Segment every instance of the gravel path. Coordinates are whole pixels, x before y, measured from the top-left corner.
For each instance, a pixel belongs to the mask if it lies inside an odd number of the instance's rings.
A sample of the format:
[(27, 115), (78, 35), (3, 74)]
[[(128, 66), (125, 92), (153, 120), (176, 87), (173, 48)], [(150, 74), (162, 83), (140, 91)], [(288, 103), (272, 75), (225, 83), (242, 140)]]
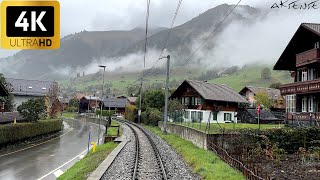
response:
[(132, 179), (133, 171), (133, 165), (135, 161), (135, 140), (134, 135), (132, 131), (128, 126), (124, 125), (122, 125), (123, 130), (123, 134), (127, 136), (127, 140), (128, 138), (130, 140), (118, 155), (113, 162), (104, 175), (101, 179), (106, 180), (127, 180)]
[(189, 166), (183, 161), (182, 157), (175, 152), (175, 150), (162, 139), (158, 136), (146, 129), (145, 129), (148, 134), (149, 134), (159, 150), (160, 154), (165, 166), (168, 178), (168, 179), (179, 180), (181, 179), (188, 180), (186, 179), (195, 180), (202, 179), (197, 176), (197, 175), (193, 174)]
[[(126, 125), (122, 124), (123, 130), (123, 134), (127, 136), (130, 140), (118, 155), (115, 160), (109, 168), (101, 179), (107, 180), (120, 179), (132, 179), (133, 171), (134, 167), (135, 149), (135, 138), (133, 133), (131, 129)], [(163, 140), (158, 136), (147, 130), (145, 131), (150, 135), (152, 139), (155, 143), (157, 148), (158, 148), (166, 170), (168, 179), (180, 180), (181, 179), (190, 179), (195, 180), (200, 178), (192, 173), (190, 169), (184, 162), (180, 156)], [(138, 172), (138, 179), (161, 179), (161, 171), (158, 164), (152, 148), (145, 134), (143, 134), (137, 127), (133, 127), (137, 132), (139, 138), (140, 150)]]

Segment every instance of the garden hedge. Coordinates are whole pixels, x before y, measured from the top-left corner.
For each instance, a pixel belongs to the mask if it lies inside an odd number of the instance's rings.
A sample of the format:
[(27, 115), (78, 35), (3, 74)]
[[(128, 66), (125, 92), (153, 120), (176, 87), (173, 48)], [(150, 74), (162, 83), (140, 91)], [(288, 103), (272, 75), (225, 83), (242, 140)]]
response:
[[(110, 110), (110, 113), (109, 110), (102, 110), (102, 116), (111, 116), (115, 114), (115, 110)], [(100, 115), (101, 113), (101, 111), (100, 110), (96, 110), (96, 115)]]
[(37, 122), (10, 124), (0, 125), (0, 146), (7, 144), (12, 143), (23, 140), (27, 140), (28, 139), (36, 136), (43, 135), (55, 132), (62, 130), (62, 120), (60, 119), (53, 119), (51, 120), (41, 120)]

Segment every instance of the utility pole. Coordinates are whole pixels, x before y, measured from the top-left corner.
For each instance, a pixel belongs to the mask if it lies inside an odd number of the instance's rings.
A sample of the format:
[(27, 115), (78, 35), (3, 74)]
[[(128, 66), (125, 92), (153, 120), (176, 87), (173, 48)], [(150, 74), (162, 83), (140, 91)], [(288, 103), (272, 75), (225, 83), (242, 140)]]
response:
[(141, 79), (140, 92), (139, 104), (138, 117), (138, 123), (142, 122), (141, 121), (141, 113), (142, 99), (142, 91), (143, 81), (144, 71), (143, 71)]
[(99, 126), (98, 140), (98, 144), (99, 146), (100, 137), (101, 129), (100, 124), (101, 126), (102, 112), (103, 101), (104, 87), (104, 80), (105, 70), (106, 66), (104, 65), (100, 65), (98, 66), (104, 69), (103, 74), (103, 78), (102, 93), (100, 107), (100, 111)]
[(168, 57), (162, 57), (159, 59), (166, 58), (167, 58), (167, 63), (166, 76), (166, 80), (165, 95), (165, 102), (164, 117), (164, 129), (163, 133), (165, 134), (168, 132), (166, 131), (167, 127), (168, 115), (167, 116), (168, 112), (168, 90), (169, 76), (170, 60), (170, 55), (166, 56)]

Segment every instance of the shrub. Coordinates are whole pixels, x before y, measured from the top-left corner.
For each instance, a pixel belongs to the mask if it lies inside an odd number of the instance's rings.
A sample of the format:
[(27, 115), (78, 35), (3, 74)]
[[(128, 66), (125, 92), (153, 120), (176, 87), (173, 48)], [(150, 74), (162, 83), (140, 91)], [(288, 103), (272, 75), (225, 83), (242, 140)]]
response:
[(37, 122), (31, 123), (23, 123), (11, 124), (1, 125), (0, 128), (0, 146), (2, 146), (9, 143), (12, 143), (30, 138), (37, 136), (59, 131), (62, 130), (62, 120), (60, 119), (54, 119), (50, 120), (41, 120)]
[(136, 106), (132, 105), (128, 105), (127, 107), (126, 105), (125, 112), (125, 118), (130, 121), (133, 121), (134, 123), (136, 116), (137, 118), (137, 114), (138, 110)]
[(157, 126), (158, 125), (158, 121), (161, 121), (162, 117), (161, 113), (158, 109), (154, 108), (147, 108), (146, 112), (145, 110), (146, 116), (146, 121), (142, 123), (144, 123), (144, 124)]
[(77, 112), (78, 111), (78, 107), (67, 107), (65, 110), (68, 112)]
[[(102, 116), (111, 116), (116, 113), (114, 112), (116, 111), (112, 110), (108, 111), (110, 110), (102, 110)], [(101, 110), (96, 110), (96, 115), (101, 115)]]
[(33, 122), (40, 120), (42, 117), (46, 116), (46, 111), (47, 107), (46, 107), (44, 98), (33, 98), (23, 103), (17, 107), (18, 112), (28, 121)]
[(148, 117), (146, 112), (145, 111), (141, 113), (141, 121), (143, 124), (147, 124), (148, 120)]

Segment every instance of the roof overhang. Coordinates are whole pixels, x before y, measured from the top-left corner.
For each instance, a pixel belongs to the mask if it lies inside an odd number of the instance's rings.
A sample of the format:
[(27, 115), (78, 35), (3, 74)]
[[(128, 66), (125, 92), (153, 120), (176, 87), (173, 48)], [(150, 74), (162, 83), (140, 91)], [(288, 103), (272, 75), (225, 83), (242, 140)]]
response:
[(314, 24), (302, 23), (297, 30), (290, 41), (281, 55), (273, 68), (275, 70), (285, 70), (294, 71), (296, 68), (296, 54), (309, 50), (313, 48), (314, 48), (314, 43), (320, 41), (320, 24)]

